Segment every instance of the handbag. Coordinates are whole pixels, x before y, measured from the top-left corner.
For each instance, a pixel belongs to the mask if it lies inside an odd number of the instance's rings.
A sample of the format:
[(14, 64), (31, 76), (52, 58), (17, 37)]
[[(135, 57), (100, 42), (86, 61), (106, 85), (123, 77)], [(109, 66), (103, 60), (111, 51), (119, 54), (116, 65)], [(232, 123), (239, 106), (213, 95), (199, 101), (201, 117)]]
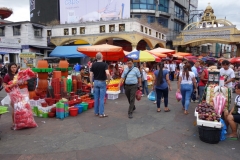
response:
[(123, 83), (125, 89), (125, 82), (128, 75), (134, 67), (128, 71), (126, 75)]

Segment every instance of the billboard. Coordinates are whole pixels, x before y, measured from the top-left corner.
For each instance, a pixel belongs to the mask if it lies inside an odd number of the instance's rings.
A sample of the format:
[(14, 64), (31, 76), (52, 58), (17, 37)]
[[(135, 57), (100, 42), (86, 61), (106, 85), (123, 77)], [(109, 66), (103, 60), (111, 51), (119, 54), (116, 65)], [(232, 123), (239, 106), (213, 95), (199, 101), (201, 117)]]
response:
[(60, 20), (59, 13), (59, 0), (29, 0), (30, 4), (30, 21), (34, 23), (41, 23), (46, 24), (52, 21), (57, 20), (59, 21)]
[(60, 23), (63, 24), (77, 23), (86, 22), (90, 22), (94, 21), (95, 22), (103, 20), (104, 21), (122, 19), (130, 18), (130, 0), (60, 0)]

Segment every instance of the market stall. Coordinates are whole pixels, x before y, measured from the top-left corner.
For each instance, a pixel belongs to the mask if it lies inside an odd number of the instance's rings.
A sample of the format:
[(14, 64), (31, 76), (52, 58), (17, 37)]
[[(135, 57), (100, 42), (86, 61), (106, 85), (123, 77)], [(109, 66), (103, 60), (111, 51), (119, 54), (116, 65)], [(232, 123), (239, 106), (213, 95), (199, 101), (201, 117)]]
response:
[(220, 118), (224, 116), (224, 111), (229, 109), (231, 97), (231, 93), (230, 89), (224, 86), (224, 78), (220, 76), (219, 70), (214, 66), (208, 69), (209, 74), (208, 78), (208, 82), (205, 88), (205, 91), (203, 97), (204, 97), (200, 104), (196, 107), (195, 113), (196, 119), (196, 123), (198, 127), (200, 140), (201, 140), (207, 143), (218, 143), (221, 139), (222, 132), (224, 132), (225, 131), (223, 127), (224, 125), (224, 121)]

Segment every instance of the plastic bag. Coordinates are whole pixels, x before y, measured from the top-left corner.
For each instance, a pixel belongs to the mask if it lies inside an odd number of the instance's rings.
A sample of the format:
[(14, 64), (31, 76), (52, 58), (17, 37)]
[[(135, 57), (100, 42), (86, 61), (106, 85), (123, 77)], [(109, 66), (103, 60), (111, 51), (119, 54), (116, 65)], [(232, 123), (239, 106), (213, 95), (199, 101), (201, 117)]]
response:
[(142, 94), (143, 93), (139, 90), (137, 90), (136, 94), (136, 98), (138, 101), (141, 100)]
[(18, 130), (26, 128), (33, 128), (37, 127), (37, 125), (34, 119), (31, 106), (30, 107), (30, 103), (24, 100), (20, 102), (14, 104), (14, 130)]
[(178, 102), (182, 99), (182, 96), (180, 92), (176, 92), (176, 98)]
[(191, 95), (191, 99), (194, 101), (196, 101), (197, 100), (196, 93), (194, 90)]
[(222, 141), (226, 139), (227, 129), (227, 127), (223, 119), (220, 119), (220, 121), (223, 127), (222, 127), (220, 139)]
[(155, 93), (154, 91), (151, 91), (148, 96), (148, 99), (151, 101), (155, 101), (156, 100)]

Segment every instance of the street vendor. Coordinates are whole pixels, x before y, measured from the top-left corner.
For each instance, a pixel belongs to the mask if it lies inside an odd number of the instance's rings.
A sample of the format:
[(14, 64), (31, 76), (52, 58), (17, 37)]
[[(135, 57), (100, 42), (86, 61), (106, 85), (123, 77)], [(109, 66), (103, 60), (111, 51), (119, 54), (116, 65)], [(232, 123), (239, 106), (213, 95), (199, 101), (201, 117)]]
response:
[(87, 85), (87, 81), (86, 83), (84, 76), (85, 76), (85, 69), (83, 66), (80, 70), (80, 74), (77, 75), (77, 81), (81, 81), (83, 84)]
[[(227, 60), (223, 60), (222, 63), (222, 68), (220, 70), (220, 76), (224, 76), (224, 85), (229, 89), (230, 89), (230, 97), (231, 99), (232, 89), (232, 80), (233, 82), (235, 78), (235, 74), (232, 68), (230, 68), (230, 62)], [(229, 111), (227, 110), (230, 108), (226, 108), (224, 111), (224, 117), (226, 125), (228, 125), (228, 121), (226, 121), (228, 116)]]
[[(4, 78), (3, 83), (3, 85), (6, 91), (9, 87), (10, 89), (13, 85), (14, 84), (9, 85), (8, 83), (14, 79), (14, 77), (18, 72), (17, 68), (17, 64), (15, 63), (10, 63), (8, 66), (8, 72)], [(12, 119), (13, 125), (14, 125), (14, 112), (12, 112)], [(14, 107), (14, 104), (11, 103), (11, 106)], [(12, 126), (11, 128), (13, 131), (13, 127), (15, 126)]]
[(235, 99), (235, 104), (233, 108), (231, 110), (227, 118), (227, 120), (231, 128), (232, 132), (228, 137), (231, 138), (237, 138), (237, 127), (236, 123), (239, 123), (240, 125), (240, 84), (237, 84), (235, 88), (236, 93), (237, 95)]
[(117, 63), (116, 63), (113, 69), (113, 74), (112, 78), (114, 79), (118, 79), (121, 78), (121, 75), (119, 67)]

